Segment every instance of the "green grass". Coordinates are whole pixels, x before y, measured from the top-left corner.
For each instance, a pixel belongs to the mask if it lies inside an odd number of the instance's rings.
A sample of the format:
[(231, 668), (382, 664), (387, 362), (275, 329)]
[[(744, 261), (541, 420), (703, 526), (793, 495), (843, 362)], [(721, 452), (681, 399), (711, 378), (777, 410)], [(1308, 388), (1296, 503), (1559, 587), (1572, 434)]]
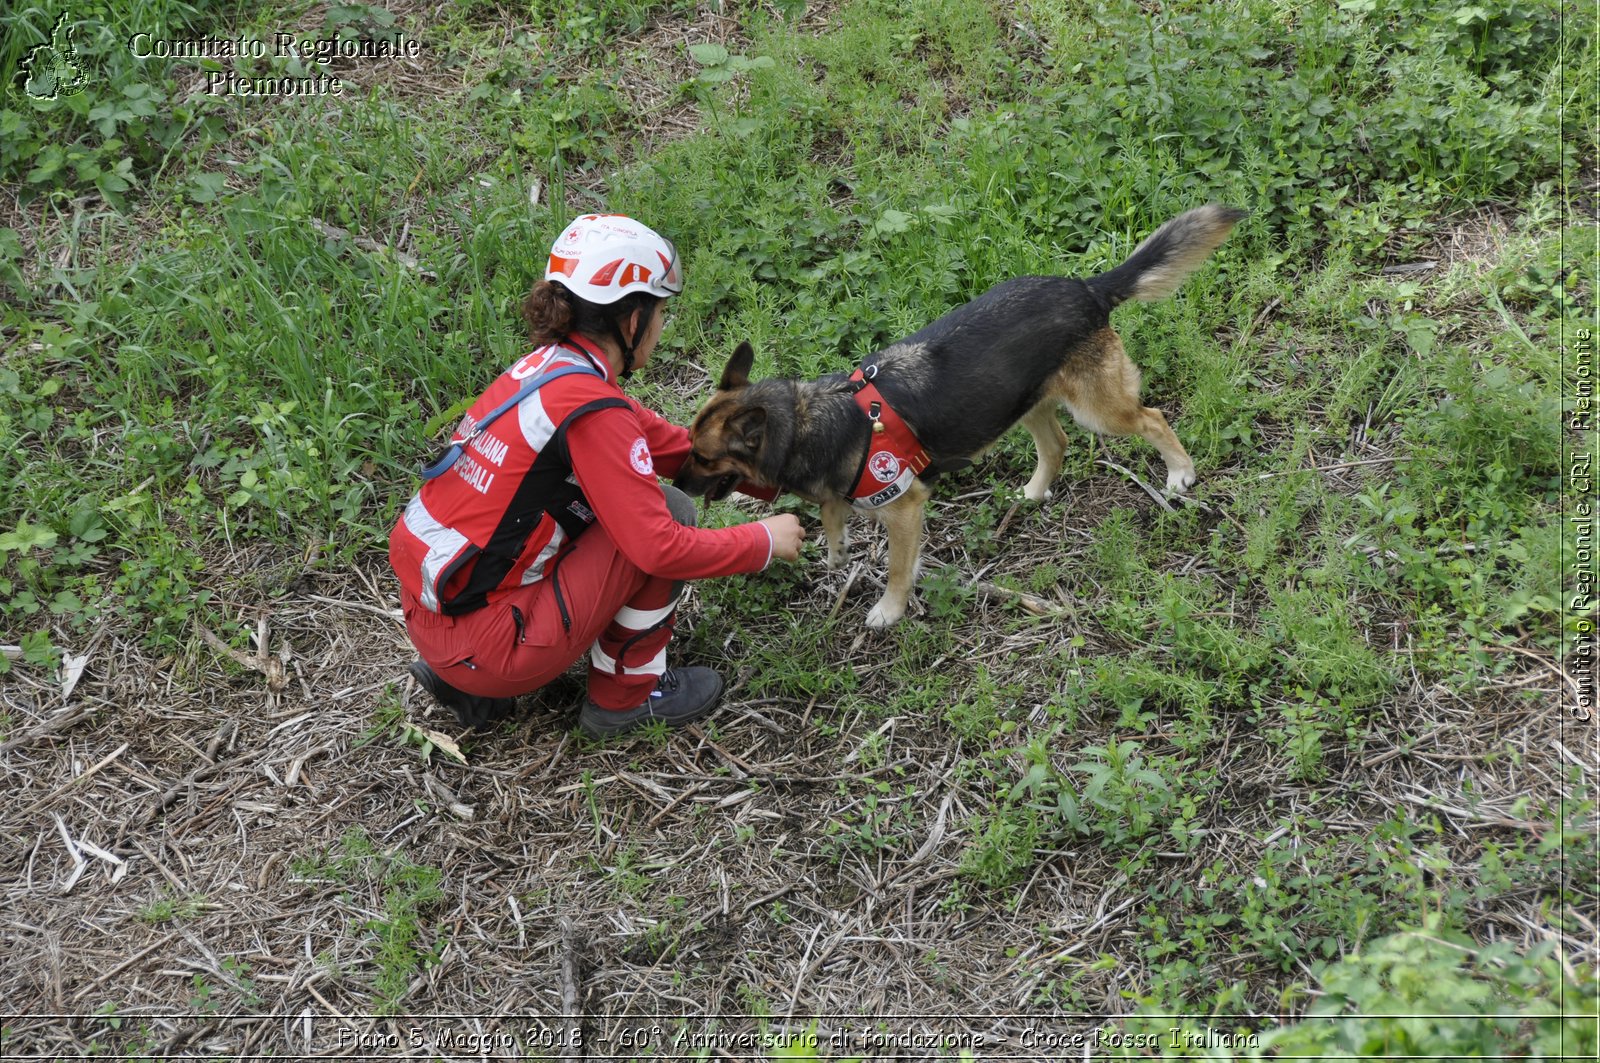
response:
[(430, 913), (444, 898), (441, 869), (416, 863), (399, 851), (379, 851), (361, 827), (355, 827), (345, 833), (336, 852), (296, 857), (291, 866), (302, 883), (331, 883), (348, 889), (350, 896), (365, 900), (356, 910), (368, 912), (365, 919), (353, 919), (349, 929), (359, 941), (360, 967), (368, 972), (377, 1010), (385, 1015), (395, 1010), (419, 970), (435, 965), (447, 939), (429, 920)]
[[(684, 419), (739, 340), (755, 342), (758, 374), (833, 372), (1014, 273), (1098, 271), (1171, 214), (1210, 199), (1247, 206), (1252, 215), (1176, 300), (1119, 310), (1117, 326), (1200, 467), (1199, 507), (1019, 510), (1009, 532), (1086, 544), (1069, 558), (991, 578), (1078, 604), (1058, 654), (991, 658), (958, 627), (979, 607), (970, 574), (947, 563), (923, 584), (925, 612), (880, 646), (887, 680), (839, 665), (857, 632), (859, 599), (828, 620), (814, 564), (700, 587), (686, 657), (740, 660), (749, 694), (839, 708), (827, 727), (902, 715), (942, 730), (985, 809), (973, 821), (952, 904), (1005, 904), (1048, 848), (1089, 845), (1129, 877), (1157, 866), (1159, 849), (1190, 853), (1245, 803), (1222, 773), (1195, 767), (1224, 728), (1240, 727), (1274, 772), (1324, 799), (1406, 680), (1469, 691), (1516, 662), (1512, 647), (1560, 656), (1578, 618), (1561, 612), (1560, 337), (1587, 322), (1595, 291), (1592, 224), (1562, 228), (1564, 186), (1594, 147), (1575, 115), (1595, 114), (1593, 12), (1550, 0), (1457, 10), (1417, 0), (1163, 5), (1018, 2), (1004, 13), (955, 0), (855, 0), (820, 35), (795, 32), (795, 4), (742, 10), (743, 53), (696, 53), (700, 74), (671, 87), (660, 109), (698, 105), (702, 128), (667, 141), (623, 97), (612, 39), (693, 7), (631, 0), (523, 5), (527, 34), (500, 50), (494, 3), (464, 4), (432, 32), (439, 57), (461, 71), (464, 101), (371, 91), (332, 107), (268, 107), (180, 94), (175, 64), (132, 65), (117, 44), (135, 9), (106, 0), (74, 39), (97, 76), (79, 98), (39, 105), (13, 93), (0, 106), (0, 179), (19, 190), (29, 226), (0, 229), (0, 440), (15, 467), (0, 483), (0, 640), (27, 650), (0, 668), (41, 668), (90, 629), (113, 621), (161, 653), (186, 643), (194, 619), (219, 629), (242, 584), (221, 559), (248, 545), (273, 558), (261, 594), (305, 569), (379, 568), (388, 529), (450, 412), (524, 349), (515, 309), (556, 226), (592, 193), (674, 236), (689, 277), (640, 398)], [(1287, 983), (1433, 911), (1459, 929), (1470, 904), (1425, 879), (1437, 825), (1402, 815), (1376, 826), (1377, 844), (1275, 808), (1250, 836), (1286, 829), (1305, 843), (1292, 862), (1264, 844), (1233, 866), (1152, 886), (1141, 904), (1143, 993), (1156, 1003), (1240, 1009), (1240, 984)], [(938, 512), (972, 559), (1005, 563), (993, 538), (1032, 459), (1014, 439), (948, 494), (993, 491)], [(915, 849), (930, 808), (893, 786), (823, 826), (839, 861)], [(364, 855), (388, 905), (372, 929), (382, 970), (414, 971), (418, 913), (437, 892), (437, 873)], [(1420, 281), (1383, 275), (1490, 210), (1507, 221), (1481, 259)], [(223, 4), (139, 6), (139, 29), (239, 35), (275, 25)], [(1149, 470), (1147, 446), (1073, 435), (1064, 482), (1114, 479), (1097, 457)], [(8, 15), (3, 73), (48, 32), (59, 4)], [(1480, 881), (1526, 881), (1549, 853), (1484, 849)], [(314, 220), (410, 250), (436, 278), (316, 229)], [(1571, 884), (1539, 882), (1552, 899), (1593, 903)], [(338, 17), (381, 29), (378, 13), (352, 4)], [(1055, 1004), (1076, 1002), (1072, 977), (1049, 980)], [(152, 922), (183, 918), (170, 899), (146, 910)], [(1028, 618), (1001, 613), (1001, 629), (1027, 631)]]

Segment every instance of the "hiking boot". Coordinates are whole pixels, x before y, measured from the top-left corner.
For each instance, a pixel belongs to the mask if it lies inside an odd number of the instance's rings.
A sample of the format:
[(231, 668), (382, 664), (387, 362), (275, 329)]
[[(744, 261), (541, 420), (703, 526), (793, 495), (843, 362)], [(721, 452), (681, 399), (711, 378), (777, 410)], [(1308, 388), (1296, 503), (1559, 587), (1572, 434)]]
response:
[(640, 706), (626, 710), (606, 710), (587, 698), (579, 716), (579, 727), (586, 735), (597, 738), (622, 734), (659, 720), (671, 728), (684, 726), (709, 714), (717, 705), (723, 686), (721, 677), (712, 669), (703, 667), (668, 669), (660, 678), (657, 687)]
[(410, 674), (438, 703), (452, 711), (461, 726), (480, 731), (490, 730), (495, 723), (511, 716), (516, 708), (516, 698), (495, 698), (469, 694), (453, 687), (435, 673), (426, 662), (417, 659), (409, 668)]

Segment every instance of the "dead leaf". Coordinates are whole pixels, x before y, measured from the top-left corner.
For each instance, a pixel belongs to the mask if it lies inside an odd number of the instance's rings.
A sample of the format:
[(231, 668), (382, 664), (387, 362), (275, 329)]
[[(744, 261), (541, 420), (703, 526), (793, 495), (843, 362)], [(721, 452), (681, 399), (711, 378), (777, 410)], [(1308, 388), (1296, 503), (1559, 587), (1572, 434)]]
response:
[(468, 764), (467, 759), (459, 747), (455, 740), (444, 734), (424, 727), (416, 727), (417, 732), (428, 742), (462, 764)]
[(79, 656), (64, 654), (61, 667), (62, 681), (62, 697), (64, 702), (70, 699), (72, 693), (83, 674), (90, 657), (87, 653)]

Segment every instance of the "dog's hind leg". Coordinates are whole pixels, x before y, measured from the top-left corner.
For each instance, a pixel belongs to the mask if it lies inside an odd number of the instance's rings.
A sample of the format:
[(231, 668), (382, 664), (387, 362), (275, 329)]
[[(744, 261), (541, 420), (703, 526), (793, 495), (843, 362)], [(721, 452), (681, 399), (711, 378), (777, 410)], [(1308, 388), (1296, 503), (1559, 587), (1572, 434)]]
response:
[(1049, 486), (1059, 472), (1067, 444), (1067, 438), (1059, 420), (1058, 408), (1060, 404), (1060, 398), (1052, 395), (1034, 406), (1021, 420), (1033, 439), (1037, 454), (1036, 468), (1031, 479), (1024, 488), (1024, 495), (1029, 501), (1038, 502), (1049, 499), (1052, 494)]
[(846, 559), (848, 542), (847, 533), (847, 518), (850, 512), (850, 506), (845, 502), (835, 499), (829, 499), (821, 503), (821, 519), (828, 547), (827, 562), (829, 567), (836, 569), (842, 567)]
[(1167, 468), (1166, 488), (1169, 493), (1184, 491), (1196, 481), (1194, 463), (1159, 410), (1143, 406), (1140, 397), (1140, 372), (1127, 356), (1117, 335), (1108, 329), (1095, 337), (1101, 348), (1099, 361), (1093, 368), (1062, 377), (1063, 400), (1077, 422), (1094, 432), (1115, 435), (1139, 435), (1160, 451)]
[(903, 496), (878, 511), (877, 516), (887, 529), (888, 547), (888, 572), (886, 593), (868, 614), (867, 627), (878, 630), (890, 627), (904, 616), (916, 575), (923, 535), (924, 506), (932, 491), (918, 479)]
[(1160, 410), (1141, 406), (1140, 423), (1136, 432), (1160, 451), (1168, 470), (1166, 489), (1168, 493), (1182, 493), (1195, 483), (1196, 477), (1195, 467), (1192, 460), (1177, 438)]

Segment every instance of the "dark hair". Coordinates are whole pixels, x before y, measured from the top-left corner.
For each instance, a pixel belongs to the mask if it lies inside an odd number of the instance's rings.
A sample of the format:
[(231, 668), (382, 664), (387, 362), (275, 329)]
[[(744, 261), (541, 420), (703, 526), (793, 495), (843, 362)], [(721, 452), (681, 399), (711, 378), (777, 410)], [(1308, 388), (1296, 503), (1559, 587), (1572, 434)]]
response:
[(530, 329), (532, 341), (537, 347), (553, 343), (573, 332), (590, 337), (615, 336), (621, 341), (620, 325), (637, 309), (643, 311), (640, 321), (639, 334), (650, 322), (661, 298), (642, 291), (630, 293), (612, 304), (597, 304), (577, 296), (559, 282), (541, 279), (523, 300), (522, 315)]

